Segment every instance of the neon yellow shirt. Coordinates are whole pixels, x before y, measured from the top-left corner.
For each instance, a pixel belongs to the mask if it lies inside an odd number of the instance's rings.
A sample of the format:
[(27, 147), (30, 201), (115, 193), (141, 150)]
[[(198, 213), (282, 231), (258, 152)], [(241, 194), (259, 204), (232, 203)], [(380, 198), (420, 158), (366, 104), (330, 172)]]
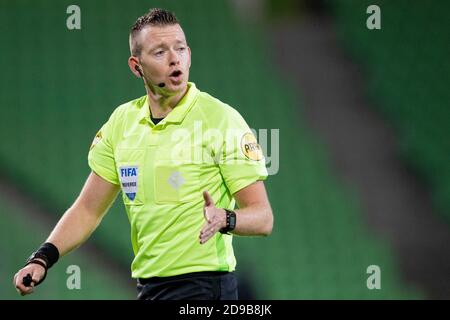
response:
[(232, 243), (232, 236), (218, 233), (203, 245), (199, 244), (199, 234), (204, 221), (202, 191), (208, 191), (217, 207), (231, 209), (235, 206), (233, 194), (254, 182), (268, 177), (261, 149), (245, 121), (236, 110), (207, 94), (198, 90), (194, 83), (188, 83), (188, 91), (175, 108), (160, 122), (156, 125), (151, 121), (147, 95), (118, 107), (96, 135), (88, 156), (89, 165), (93, 171), (106, 180), (121, 187), (123, 200), (131, 226), (131, 239), (135, 257), (132, 263), (132, 277), (137, 278), (161, 277), (201, 271), (234, 271), (236, 264)]

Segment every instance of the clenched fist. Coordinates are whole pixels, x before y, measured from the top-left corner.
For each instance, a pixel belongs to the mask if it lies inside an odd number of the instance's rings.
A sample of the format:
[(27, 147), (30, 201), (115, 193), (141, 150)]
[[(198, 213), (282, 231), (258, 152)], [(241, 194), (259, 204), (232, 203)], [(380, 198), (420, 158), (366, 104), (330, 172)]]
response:
[[(40, 265), (35, 263), (31, 263), (26, 266), (18, 271), (14, 276), (13, 283), (17, 291), (23, 296), (28, 294), (33, 293), (34, 288), (35, 284), (39, 283), (44, 277), (46, 273), (46, 271), (44, 267)], [(30, 287), (26, 287), (24, 284), (24, 278), (29, 274), (32, 280)]]

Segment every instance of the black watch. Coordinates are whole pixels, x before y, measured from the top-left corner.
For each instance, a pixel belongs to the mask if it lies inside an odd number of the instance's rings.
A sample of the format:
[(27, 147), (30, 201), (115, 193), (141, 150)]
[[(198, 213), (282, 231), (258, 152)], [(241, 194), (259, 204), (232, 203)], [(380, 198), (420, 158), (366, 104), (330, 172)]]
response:
[(223, 228), (218, 231), (223, 234), (229, 234), (229, 232), (234, 230), (236, 226), (236, 213), (233, 211), (226, 209), (224, 209), (226, 213), (226, 227)]

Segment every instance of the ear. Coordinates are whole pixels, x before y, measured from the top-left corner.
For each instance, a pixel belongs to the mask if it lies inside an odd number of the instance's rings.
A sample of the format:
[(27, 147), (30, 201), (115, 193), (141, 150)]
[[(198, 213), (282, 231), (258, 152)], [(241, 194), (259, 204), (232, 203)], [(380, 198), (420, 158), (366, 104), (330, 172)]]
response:
[(137, 70), (136, 71), (136, 67), (140, 68), (140, 66), (138, 58), (135, 56), (130, 56), (128, 60), (128, 64), (131, 71), (136, 77), (140, 78), (141, 76)]

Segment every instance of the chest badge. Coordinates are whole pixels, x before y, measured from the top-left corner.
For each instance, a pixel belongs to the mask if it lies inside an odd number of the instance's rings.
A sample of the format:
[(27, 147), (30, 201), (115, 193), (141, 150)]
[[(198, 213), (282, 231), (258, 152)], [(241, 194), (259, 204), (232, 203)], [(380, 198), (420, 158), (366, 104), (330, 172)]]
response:
[(135, 199), (138, 189), (138, 166), (123, 166), (119, 168), (120, 178), (121, 185), (123, 193), (132, 201)]
[(177, 190), (183, 185), (185, 181), (183, 177), (180, 172), (176, 171), (174, 171), (170, 176), (168, 179), (168, 183), (176, 190)]

